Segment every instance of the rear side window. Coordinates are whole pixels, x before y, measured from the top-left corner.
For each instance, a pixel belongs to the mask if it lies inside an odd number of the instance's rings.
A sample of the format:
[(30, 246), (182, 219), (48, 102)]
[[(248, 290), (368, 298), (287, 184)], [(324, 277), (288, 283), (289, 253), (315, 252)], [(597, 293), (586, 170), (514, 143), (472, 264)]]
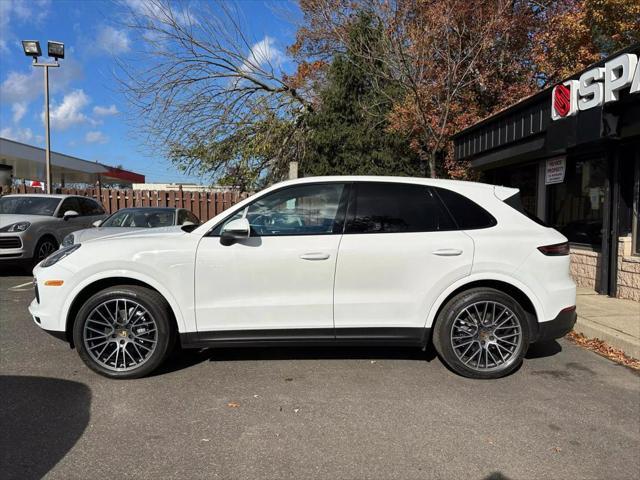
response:
[(435, 188), (438, 194), (451, 214), (457, 225), (459, 230), (466, 230), (487, 228), (495, 226), (497, 223), (496, 219), (488, 212), (477, 204), (469, 199), (458, 193), (444, 188)]
[(521, 198), (520, 193), (518, 193), (504, 200), (504, 204), (505, 203), (527, 217), (538, 224), (548, 228), (548, 226), (546, 223), (540, 219), (535, 215), (525, 209), (522, 202)]
[(389, 233), (412, 232), (426, 232), (455, 229), (455, 226), (432, 189), (424, 186), (400, 183), (388, 183), (373, 182), (369, 183), (356, 183), (350, 204), (348, 218), (345, 233)]

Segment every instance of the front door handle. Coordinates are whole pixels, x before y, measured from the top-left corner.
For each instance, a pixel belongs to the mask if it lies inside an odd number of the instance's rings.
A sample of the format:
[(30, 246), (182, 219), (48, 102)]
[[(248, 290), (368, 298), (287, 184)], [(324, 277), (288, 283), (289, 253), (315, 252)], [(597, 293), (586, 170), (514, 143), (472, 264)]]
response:
[(330, 258), (330, 255), (327, 253), (318, 252), (314, 252), (312, 253), (308, 253), (300, 255), (300, 258), (304, 260), (308, 260), (312, 261), (319, 260), (325, 260)]
[(440, 256), (457, 256), (462, 255), (463, 251), (459, 249), (440, 249), (433, 251), (432, 254)]

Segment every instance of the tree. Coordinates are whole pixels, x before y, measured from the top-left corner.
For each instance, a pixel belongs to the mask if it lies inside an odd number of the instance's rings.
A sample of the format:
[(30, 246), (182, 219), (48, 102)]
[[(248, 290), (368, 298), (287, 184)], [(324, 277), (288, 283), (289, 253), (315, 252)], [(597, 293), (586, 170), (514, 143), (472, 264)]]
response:
[(375, 65), (362, 65), (369, 60), (355, 54), (351, 47), (366, 43), (372, 49), (379, 45), (382, 37), (382, 25), (374, 25), (371, 15), (362, 12), (349, 28), (349, 41), (344, 52), (335, 55), (326, 75), (326, 84), (319, 90), (316, 109), (305, 116), (305, 126), (307, 130), (304, 160), (300, 167), (303, 175), (319, 175), (340, 174), (419, 175), (419, 164), (416, 154), (411, 150), (407, 135), (389, 131), (389, 113), (392, 107), (390, 99), (395, 96), (393, 83), (373, 84), (372, 70), (385, 67), (379, 62)]
[(173, 3), (168, 0), (149, 0), (135, 3), (128, 17), (128, 26), (135, 37), (133, 44), (143, 46), (131, 61), (121, 63), (120, 83), (135, 111), (135, 123), (153, 148), (170, 159), (184, 171), (203, 175), (248, 189), (282, 178), (288, 170), (289, 161), (298, 160), (298, 119), (312, 108), (312, 104), (287, 82), (286, 77), (277, 65), (278, 53), (268, 37), (260, 42), (253, 42), (244, 34), (240, 11), (221, 2), (200, 4), (196, 15), (181, 3)]

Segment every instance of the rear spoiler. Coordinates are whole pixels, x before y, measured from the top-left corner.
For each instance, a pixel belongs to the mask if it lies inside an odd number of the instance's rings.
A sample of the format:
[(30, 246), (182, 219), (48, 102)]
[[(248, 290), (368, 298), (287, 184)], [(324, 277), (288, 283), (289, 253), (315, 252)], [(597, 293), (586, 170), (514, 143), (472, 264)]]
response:
[(519, 193), (520, 190), (517, 188), (513, 188), (501, 186), (494, 186), (494, 194), (499, 200), (504, 201), (509, 198)]

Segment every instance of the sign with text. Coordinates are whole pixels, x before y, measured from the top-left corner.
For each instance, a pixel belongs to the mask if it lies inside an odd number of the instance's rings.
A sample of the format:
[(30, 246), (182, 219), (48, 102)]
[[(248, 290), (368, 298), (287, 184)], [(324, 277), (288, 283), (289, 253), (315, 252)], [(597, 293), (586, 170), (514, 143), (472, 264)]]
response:
[(566, 168), (566, 161), (565, 157), (559, 157), (546, 160), (545, 181), (545, 185), (549, 185), (561, 183), (564, 181), (565, 174)]

